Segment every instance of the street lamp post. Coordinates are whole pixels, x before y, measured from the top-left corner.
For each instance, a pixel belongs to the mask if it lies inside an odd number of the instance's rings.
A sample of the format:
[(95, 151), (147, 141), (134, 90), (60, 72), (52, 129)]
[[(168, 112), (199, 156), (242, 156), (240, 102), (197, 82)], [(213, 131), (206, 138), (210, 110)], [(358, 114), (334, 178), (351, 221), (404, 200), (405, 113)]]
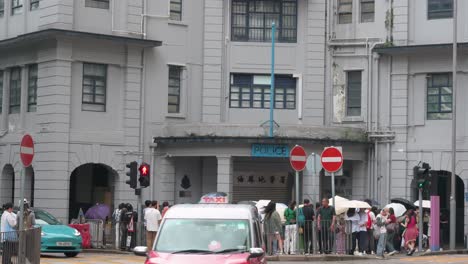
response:
[(451, 180), (450, 210), (450, 249), (453, 250), (455, 249), (455, 245), (456, 223), (456, 199), (455, 201), (456, 193), (456, 155), (456, 112), (457, 90), (457, 0), (453, 0), (453, 38), (452, 77), (452, 131), (452, 147)]

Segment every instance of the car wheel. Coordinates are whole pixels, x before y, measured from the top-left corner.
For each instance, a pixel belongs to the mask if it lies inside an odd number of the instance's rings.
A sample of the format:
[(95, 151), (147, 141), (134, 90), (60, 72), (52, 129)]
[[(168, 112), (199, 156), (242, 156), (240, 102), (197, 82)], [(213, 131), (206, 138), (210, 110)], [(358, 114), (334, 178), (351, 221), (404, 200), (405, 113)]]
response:
[(68, 253), (64, 253), (66, 257), (71, 258), (75, 257), (79, 254), (76, 252), (66, 252)]

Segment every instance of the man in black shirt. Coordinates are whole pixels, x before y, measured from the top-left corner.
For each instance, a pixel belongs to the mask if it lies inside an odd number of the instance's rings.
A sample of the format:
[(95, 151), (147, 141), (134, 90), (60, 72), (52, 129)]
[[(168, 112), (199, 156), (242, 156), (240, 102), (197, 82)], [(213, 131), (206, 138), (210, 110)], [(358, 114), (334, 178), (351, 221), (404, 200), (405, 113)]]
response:
[(315, 215), (314, 212), (314, 208), (313, 206), (308, 199), (304, 199), (304, 203), (303, 212), (305, 218), (304, 231), (304, 237), (305, 241), (304, 246), (306, 255), (307, 254), (312, 254), (313, 252), (313, 223)]

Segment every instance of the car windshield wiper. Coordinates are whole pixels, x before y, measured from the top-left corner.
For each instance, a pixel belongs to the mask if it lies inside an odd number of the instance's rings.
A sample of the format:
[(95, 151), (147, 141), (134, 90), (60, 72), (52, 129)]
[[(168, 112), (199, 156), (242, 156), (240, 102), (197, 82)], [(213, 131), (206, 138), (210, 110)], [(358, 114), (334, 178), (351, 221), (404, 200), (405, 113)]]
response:
[(188, 254), (192, 253), (199, 254), (213, 254), (213, 252), (211, 251), (205, 250), (191, 249), (187, 249), (189, 250), (184, 250), (172, 252), (171, 254)]
[(219, 251), (213, 252), (216, 254), (232, 253), (233, 252), (246, 252), (246, 250), (244, 249), (234, 248), (230, 248), (232, 249), (227, 249)]

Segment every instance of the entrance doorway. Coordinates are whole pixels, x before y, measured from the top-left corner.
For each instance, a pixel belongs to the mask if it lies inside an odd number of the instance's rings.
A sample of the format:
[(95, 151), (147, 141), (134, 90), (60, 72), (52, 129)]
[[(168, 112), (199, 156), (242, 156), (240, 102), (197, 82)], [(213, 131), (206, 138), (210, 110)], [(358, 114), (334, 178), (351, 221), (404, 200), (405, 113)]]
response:
[(106, 204), (112, 209), (114, 206), (114, 192), (116, 179), (118, 176), (117, 172), (109, 166), (104, 164), (87, 163), (78, 167), (72, 172), (70, 182), (69, 216), (69, 220), (79, 217), (78, 216), (80, 208), (84, 213), (91, 207), (97, 204)]
[[(441, 219), (447, 220), (450, 223), (449, 219), (450, 215), (450, 204), (451, 182), (451, 173), (447, 171), (431, 171), (432, 178), (431, 181), (431, 188), (440, 198), (440, 211)], [(464, 196), (465, 188), (463, 180), (457, 175), (455, 184), (456, 190), (456, 195), (455, 199), (456, 203), (456, 243), (459, 245), (463, 245), (464, 241), (464, 220)], [(450, 227), (449, 224), (441, 224), (441, 239), (442, 245), (448, 245), (449, 241), (449, 231)], [(430, 191), (428, 190), (423, 193), (423, 200), (430, 200)], [(417, 187), (415, 193), (417, 198)]]
[(11, 164), (7, 164), (3, 167), (0, 180), (0, 200), (1, 204), (3, 204), (9, 202), (14, 202), (15, 179), (15, 175), (13, 166)]

